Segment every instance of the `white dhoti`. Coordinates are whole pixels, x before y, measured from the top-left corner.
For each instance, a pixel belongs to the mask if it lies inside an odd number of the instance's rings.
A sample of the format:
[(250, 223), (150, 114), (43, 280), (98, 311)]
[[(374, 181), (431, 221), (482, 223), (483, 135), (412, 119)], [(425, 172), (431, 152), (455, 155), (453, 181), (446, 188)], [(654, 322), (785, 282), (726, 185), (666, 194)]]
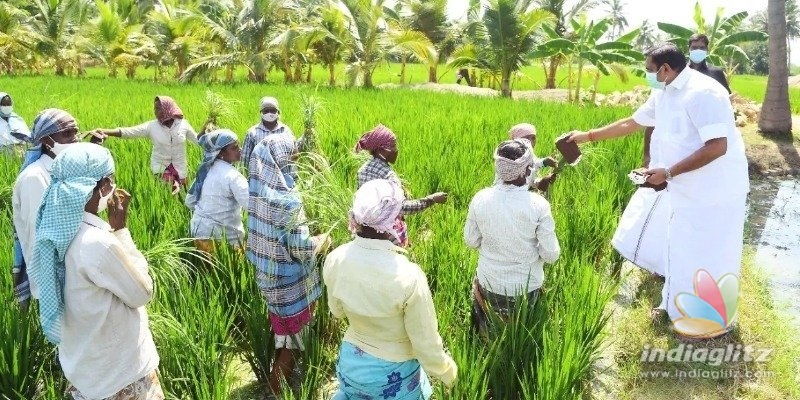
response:
[(740, 195), (729, 201), (709, 206), (687, 207), (673, 209), (668, 231), (669, 235), (666, 266), (666, 279), (664, 291), (668, 314), (673, 323), (673, 329), (681, 335), (700, 338), (715, 337), (727, 332), (735, 320), (738, 306), (739, 280), (741, 266), (746, 205), (746, 195)]
[(611, 242), (612, 246), (626, 259), (636, 265), (650, 272), (663, 276), (665, 275), (665, 258), (667, 246), (667, 233), (670, 214), (669, 194), (666, 190), (658, 192), (649, 188), (639, 188), (630, 199), (621, 217)]

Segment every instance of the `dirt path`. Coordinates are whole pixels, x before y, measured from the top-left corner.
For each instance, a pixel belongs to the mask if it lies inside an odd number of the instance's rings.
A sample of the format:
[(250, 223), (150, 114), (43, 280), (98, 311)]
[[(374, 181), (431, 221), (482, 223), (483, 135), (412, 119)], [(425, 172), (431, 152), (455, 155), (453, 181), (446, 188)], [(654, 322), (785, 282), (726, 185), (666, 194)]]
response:
[[(378, 86), (379, 89), (390, 89), (407, 88), (413, 90), (421, 90), (438, 92), (443, 93), (453, 93), (463, 95), (486, 97), (500, 97), (500, 92), (490, 88), (482, 88), (456, 84), (423, 83), (423, 84), (406, 85), (392, 84), (383, 84)], [(568, 101), (568, 91), (565, 89), (544, 89), (542, 90), (516, 91), (512, 92), (512, 98), (519, 100), (540, 100), (562, 102)]]

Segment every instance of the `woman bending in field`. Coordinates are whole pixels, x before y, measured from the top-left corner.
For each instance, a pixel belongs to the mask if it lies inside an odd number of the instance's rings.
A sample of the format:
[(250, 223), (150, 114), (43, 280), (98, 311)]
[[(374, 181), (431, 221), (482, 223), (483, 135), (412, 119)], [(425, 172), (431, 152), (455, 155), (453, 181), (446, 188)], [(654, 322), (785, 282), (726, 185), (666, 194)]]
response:
[(198, 170), (195, 182), (192, 185), (186, 198), (186, 204), (193, 212), (190, 224), (190, 234), (194, 237), (197, 248), (208, 253), (212, 253), (214, 241), (225, 239), (238, 248), (245, 238), (242, 220), (242, 209), (247, 206), (249, 196), (247, 179), (233, 166), (242, 158), (237, 136), (231, 131), (226, 129), (218, 129), (200, 137), (199, 143), (204, 152), (203, 161)]
[[(388, 128), (380, 123), (372, 130), (363, 134), (355, 147), (356, 152), (364, 150), (369, 152), (373, 157), (359, 168), (357, 176), (358, 189), (367, 182), (376, 179), (382, 179), (393, 180), (400, 185), (400, 179), (390, 166), (397, 161), (398, 151), (395, 134)], [(405, 200), (395, 223), (395, 229), (398, 233), (397, 237), (392, 238), (396, 245), (406, 247), (408, 246), (407, 230), (403, 215), (415, 213), (422, 211), (437, 203), (444, 203), (447, 199), (447, 193), (438, 192), (417, 200)]]
[[(181, 187), (186, 187), (187, 167), (186, 144), (187, 139), (193, 143), (198, 143), (198, 135), (190, 124), (184, 118), (183, 112), (172, 98), (167, 96), (156, 96), (154, 102), (155, 119), (136, 126), (110, 129), (96, 129), (91, 134), (100, 141), (110, 136), (125, 138), (135, 138), (146, 137), (150, 139), (153, 145), (151, 156), (151, 169), (154, 174), (158, 175), (173, 188), (173, 194), (177, 193)], [(200, 131), (204, 133), (208, 121)]]
[(311, 237), (307, 226), (302, 223), (305, 219), (300, 196), (295, 187), (297, 176), (292, 160), (297, 152), (294, 137), (288, 133), (279, 133), (267, 136), (254, 148), (249, 165), (249, 188), (247, 257), (256, 268), (256, 279), (269, 307), (269, 317), (275, 337), (276, 356), (269, 379), (270, 388), (275, 395), (279, 393), (282, 381), (286, 379), (293, 370), (300, 351), (304, 349), (302, 332), (311, 320), (315, 302), (322, 292), (318, 270), (315, 261), (316, 254), (329, 246), (329, 238), (324, 235)]
[(425, 275), (419, 266), (409, 261), (403, 249), (394, 245), (398, 234), (393, 226), (403, 207), (404, 197), (402, 189), (395, 181), (377, 179), (366, 183), (356, 192), (350, 216), (352, 229), (356, 234), (354, 240), (335, 249), (325, 260), (323, 271), (330, 311), (337, 318), (347, 318), (349, 325), (341, 345), (337, 366), (339, 389), (333, 400), (390, 398), (413, 400), (428, 399), (432, 392), (427, 372), (450, 388), (456, 380), (457, 367), (451, 357), (445, 353), (438, 329), (434, 305)]

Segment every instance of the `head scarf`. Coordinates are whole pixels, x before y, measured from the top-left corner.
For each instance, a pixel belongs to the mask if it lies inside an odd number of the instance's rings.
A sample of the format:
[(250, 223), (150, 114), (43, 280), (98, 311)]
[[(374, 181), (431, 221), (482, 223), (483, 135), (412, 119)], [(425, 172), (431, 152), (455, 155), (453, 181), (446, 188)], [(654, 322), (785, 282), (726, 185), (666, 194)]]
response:
[(30, 270), (30, 277), (41, 286), (40, 303), (40, 319), (44, 333), (50, 342), (58, 344), (61, 338), (62, 318), (64, 310), (63, 293), (65, 274), (64, 260), (67, 249), (77, 233), (83, 219), (85, 205), (91, 197), (98, 181), (114, 172), (114, 162), (109, 150), (99, 145), (88, 143), (77, 143), (70, 146), (57, 156), (52, 166), (52, 182), (44, 194), (36, 222), (36, 238), (33, 260)]
[(184, 118), (183, 113), (175, 101), (175, 100), (168, 96), (155, 96), (155, 115), (158, 122), (162, 124), (167, 120)]
[[(9, 116), (0, 116), (1, 117), (6, 118), (9, 125), (10, 131), (10, 135), (16, 139), (23, 142), (32, 142), (31, 134), (30, 130), (25, 122), (17, 113), (12, 111)], [(0, 101), (6, 97), (11, 98), (9, 94), (4, 92), (0, 92)]]
[(511, 139), (518, 139), (523, 138), (527, 136), (536, 136), (537, 132), (535, 127), (531, 124), (527, 123), (521, 123), (513, 126), (509, 131), (509, 135)]
[(395, 221), (400, 213), (405, 196), (401, 187), (394, 180), (376, 179), (367, 182), (358, 189), (354, 196), (353, 206), (349, 216), (350, 220), (351, 230), (355, 230), (358, 225), (370, 227), (381, 233), (390, 233), (395, 239), (399, 239), (395, 226)]
[(378, 124), (375, 128), (370, 131), (363, 134), (357, 143), (355, 149), (356, 152), (363, 150), (372, 151), (382, 148), (393, 147), (396, 145), (396, 136), (391, 130), (382, 124)]
[(522, 156), (515, 160), (511, 160), (500, 155), (499, 152), (500, 147), (497, 148), (494, 155), (496, 175), (504, 182), (509, 182), (526, 175), (527, 171), (527, 168), (533, 164), (533, 154), (529, 146), (524, 139), (516, 139), (515, 141), (523, 145), (525, 149), (525, 152)]
[(300, 198), (294, 189), (296, 177), (295, 166), (291, 163), (291, 158), (295, 151), (295, 143), (294, 138), (290, 133), (269, 135), (254, 148), (249, 165), (249, 182), (251, 201), (250, 215), (254, 215), (265, 222), (277, 226), (284, 227), (289, 226), (293, 214), (301, 205)]
[(201, 136), (198, 141), (204, 153), (202, 162), (198, 170), (196, 178), (190, 189), (186, 200), (187, 204), (195, 204), (200, 199), (204, 182), (211, 167), (222, 149), (230, 144), (239, 141), (235, 133), (227, 129), (217, 129)]
[(273, 97), (267, 97), (262, 97), (260, 101), (260, 108), (262, 111), (265, 107), (270, 106), (274, 107), (275, 109), (280, 110), (279, 104), (277, 99)]

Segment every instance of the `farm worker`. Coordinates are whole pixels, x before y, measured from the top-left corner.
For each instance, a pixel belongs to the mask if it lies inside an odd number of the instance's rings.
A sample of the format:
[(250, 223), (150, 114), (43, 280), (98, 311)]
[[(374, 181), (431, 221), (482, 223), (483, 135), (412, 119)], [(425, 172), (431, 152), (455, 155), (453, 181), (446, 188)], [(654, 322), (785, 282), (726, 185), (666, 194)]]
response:
[(294, 367), (299, 352), (304, 349), (302, 333), (311, 320), (315, 302), (322, 292), (315, 256), (331, 244), (327, 235), (310, 236), (309, 229), (304, 223), (305, 218), (299, 193), (295, 187), (297, 176), (292, 160), (296, 152), (296, 144), (293, 136), (287, 132), (268, 136), (254, 147), (249, 173), (249, 187), (247, 257), (256, 268), (256, 279), (269, 307), (269, 317), (275, 337), (276, 356), (269, 381), (272, 392), (278, 394), (283, 380), (287, 380)]
[(35, 281), (29, 278), (28, 266), (32, 267), (33, 250), (36, 236), (36, 228), (35, 223), (43, 196), (51, 181), (52, 164), (57, 155), (70, 145), (77, 142), (78, 125), (74, 118), (65, 111), (57, 109), (45, 109), (34, 119), (32, 135), (27, 138), (34, 145), (27, 152), (19, 174), (15, 181), (12, 192), (12, 209), (14, 234), (13, 257), (13, 273), (16, 298), (25, 308), (31, 296), (35, 299), (39, 299), (39, 289)]
[(505, 319), (522, 303), (532, 308), (540, 294), (544, 279), (543, 264), (556, 262), (560, 254), (560, 247), (555, 232), (555, 225), (549, 202), (539, 194), (528, 191), (528, 176), (532, 173), (534, 160), (533, 154), (526, 141), (517, 139), (502, 142), (495, 151), (495, 172), (503, 182), (481, 190), (471, 200), (464, 229), (464, 238), (467, 245), (479, 251), (477, 275), (473, 282), (473, 300), (472, 315), (473, 327), (485, 337), (489, 332), (489, 308)]
[[(549, 167), (554, 168), (558, 165), (556, 160), (551, 157), (541, 158), (537, 158), (534, 152), (534, 162), (532, 165), (532, 172), (529, 176), (528, 181), (528, 186), (532, 189), (537, 189), (546, 192), (550, 185), (555, 179), (555, 175), (553, 174), (539, 180), (536, 179), (538, 170), (544, 167)], [(509, 138), (513, 140), (518, 139), (526, 140), (530, 145), (531, 150), (533, 153), (536, 143), (536, 130), (535, 126), (529, 123), (520, 123), (513, 126), (509, 131)], [(499, 177), (495, 176), (494, 185), (502, 183)]]
[[(188, 171), (186, 149), (186, 139), (193, 143), (198, 143), (198, 136), (194, 129), (184, 117), (183, 112), (172, 98), (167, 96), (156, 96), (154, 100), (154, 111), (156, 119), (141, 124), (136, 126), (110, 129), (97, 129), (91, 132), (96, 139), (103, 140), (109, 136), (125, 138), (148, 137), (153, 144), (150, 163), (152, 172), (159, 176), (173, 188), (173, 193), (177, 193), (181, 187), (186, 187), (186, 179)], [(200, 132), (205, 131), (206, 124)]]
[[(374, 179), (382, 179), (393, 180), (400, 184), (400, 179), (389, 164), (395, 163), (398, 156), (398, 152), (395, 134), (386, 126), (379, 124), (369, 132), (364, 133), (356, 144), (355, 151), (368, 151), (373, 157), (363, 164), (357, 172), (357, 187), (359, 188), (365, 183)], [(392, 239), (397, 246), (408, 247), (407, 229), (403, 216), (423, 211), (434, 204), (441, 204), (447, 201), (447, 193), (438, 192), (416, 200), (404, 200), (402, 209), (395, 223), (395, 229), (399, 234)]]
[(402, 189), (395, 180), (374, 179), (364, 184), (356, 191), (350, 216), (351, 228), (355, 234), (354, 239), (331, 252), (325, 260), (323, 271), (330, 311), (337, 318), (347, 318), (349, 325), (343, 339), (337, 364), (338, 390), (333, 399), (379, 398), (428, 399), (432, 391), (427, 373), (438, 379), (451, 388), (456, 381), (457, 367), (451, 357), (445, 353), (442, 340), (438, 332), (436, 314), (426, 276), (419, 266), (408, 259), (405, 250), (392, 243), (398, 234), (393, 225), (403, 206), (404, 196)]
[[(242, 157), (245, 167), (249, 168), (250, 161), (252, 153), (256, 145), (269, 135), (276, 134), (288, 134), (294, 137), (294, 133), (289, 127), (279, 120), (281, 112), (278, 101), (275, 97), (263, 97), (260, 101), (260, 107), (261, 121), (249, 128), (245, 136), (242, 151)], [(304, 151), (305, 147), (305, 140), (302, 136), (298, 141), (298, 146), (299, 151)]]
[[(645, 126), (655, 126), (651, 150), (654, 156), (647, 174), (649, 184), (658, 185), (667, 181), (671, 216), (668, 225), (664, 298), (674, 329), (679, 335), (698, 338), (710, 338), (725, 334), (735, 319), (743, 241), (743, 231), (749, 182), (743, 141), (735, 126), (731, 103), (724, 88), (712, 79), (686, 66), (686, 58), (674, 44), (664, 43), (646, 52), (646, 68), (649, 82), (666, 87), (654, 95), (630, 117), (587, 132), (573, 132), (570, 139), (580, 143), (629, 135)], [(699, 301), (712, 305), (701, 313), (696, 306)]]
[(249, 195), (247, 179), (233, 166), (242, 158), (236, 134), (226, 129), (218, 129), (201, 136), (199, 142), (203, 152), (203, 160), (198, 170), (196, 178), (189, 190), (185, 203), (193, 212), (190, 224), (190, 233), (195, 239), (195, 243), (198, 249), (211, 253), (214, 241), (226, 239), (237, 248), (244, 240), (244, 227), (242, 221), (242, 209), (247, 206)]
[(9, 94), (0, 91), (0, 148), (7, 150), (13, 149), (13, 146), (24, 143), (29, 142), (31, 134), (26, 123), (18, 114), (13, 111), (13, 101)]
[[(114, 178), (115, 164), (108, 149), (91, 143), (79, 143), (70, 146), (58, 155), (52, 165), (52, 182), (45, 193), (36, 223), (37, 231), (31, 278), (40, 284), (40, 318), (46, 339), (58, 347), (58, 356), (64, 375), (71, 384), (67, 391), (75, 399), (122, 399), (155, 400), (164, 398), (156, 372), (160, 360), (148, 325), (148, 316), (144, 306), (153, 297), (153, 284), (146, 259), (136, 247), (126, 226), (130, 195), (115, 185)], [(99, 217), (99, 213), (108, 210), (108, 222)]]

